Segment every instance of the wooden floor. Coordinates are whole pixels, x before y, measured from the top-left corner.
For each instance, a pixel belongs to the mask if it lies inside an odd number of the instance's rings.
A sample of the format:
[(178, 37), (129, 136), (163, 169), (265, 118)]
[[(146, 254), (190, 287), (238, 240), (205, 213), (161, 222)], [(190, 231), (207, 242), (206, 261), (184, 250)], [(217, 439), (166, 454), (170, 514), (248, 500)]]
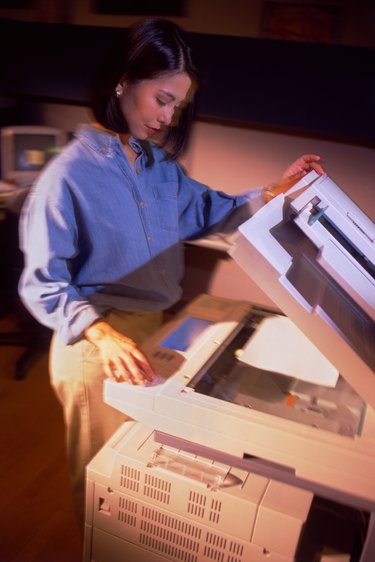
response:
[[(80, 562), (82, 558), (82, 540), (75, 519), (70, 491), (64, 444), (64, 428), (61, 408), (49, 384), (47, 353), (42, 354), (23, 380), (15, 380), (14, 375), (15, 362), (25, 348), (0, 345), (0, 562)], [(17, 319), (11, 315), (0, 320), (0, 332), (17, 328)]]

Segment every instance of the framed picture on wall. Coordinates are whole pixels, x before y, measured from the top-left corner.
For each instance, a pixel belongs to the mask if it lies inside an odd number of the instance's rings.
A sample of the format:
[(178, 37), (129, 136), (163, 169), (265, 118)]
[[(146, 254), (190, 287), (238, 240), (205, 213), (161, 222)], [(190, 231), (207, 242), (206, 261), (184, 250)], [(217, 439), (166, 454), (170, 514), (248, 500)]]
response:
[(150, 16), (173, 17), (183, 16), (185, 13), (185, 0), (115, 0), (93, 0), (92, 5), (92, 11), (97, 14), (116, 15), (131, 15)]
[(342, 22), (342, 7), (334, 0), (330, 1), (314, 2), (307, 0), (264, 0), (262, 8), (261, 37), (267, 38), (300, 41), (326, 43), (340, 43)]

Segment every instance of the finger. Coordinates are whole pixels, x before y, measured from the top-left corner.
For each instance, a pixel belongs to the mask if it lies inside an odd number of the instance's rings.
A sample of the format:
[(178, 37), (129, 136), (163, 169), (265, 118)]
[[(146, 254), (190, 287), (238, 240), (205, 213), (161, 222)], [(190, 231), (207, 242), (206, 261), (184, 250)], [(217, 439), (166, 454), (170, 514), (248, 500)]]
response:
[(151, 368), (147, 360), (140, 360), (133, 355), (128, 355), (124, 358), (121, 358), (121, 364), (116, 367), (116, 377), (125, 380), (131, 384), (144, 386), (148, 382), (154, 381), (156, 375)]
[(148, 363), (140, 363), (128, 369), (128, 377), (129, 381), (133, 384), (140, 385), (144, 385), (155, 380), (156, 375)]
[(139, 365), (142, 372), (143, 376), (147, 381), (152, 382), (157, 379), (157, 375), (150, 364), (147, 362)]
[(122, 382), (124, 381), (133, 384), (132, 376), (128, 369), (126, 365), (121, 359), (115, 360), (110, 360), (107, 366), (104, 367), (106, 373), (109, 378), (117, 382)]
[(110, 373), (108, 378), (116, 382), (126, 382), (132, 385), (142, 385), (142, 383), (134, 379), (133, 375), (123, 366), (119, 366), (121, 367), (113, 367), (110, 369)]
[(297, 162), (301, 161), (306, 162), (314, 162), (322, 160), (320, 159), (322, 158), (318, 155), (314, 154), (303, 154), (297, 161)]
[(103, 367), (104, 373), (107, 378), (111, 380), (118, 381), (117, 374), (117, 368), (112, 364), (104, 364)]
[(147, 358), (139, 348), (135, 348), (133, 351), (133, 355), (132, 358), (134, 362), (136, 369), (141, 372), (142, 378), (152, 381), (156, 378), (156, 374), (154, 371)]
[(319, 174), (324, 174), (325, 172), (323, 167), (318, 163), (312, 163), (311, 166), (311, 168), (317, 172)]
[(317, 155), (311, 154), (304, 157), (303, 156), (305, 164), (304, 168), (318, 170), (318, 169), (322, 170), (322, 162), (323, 164), (322, 158)]

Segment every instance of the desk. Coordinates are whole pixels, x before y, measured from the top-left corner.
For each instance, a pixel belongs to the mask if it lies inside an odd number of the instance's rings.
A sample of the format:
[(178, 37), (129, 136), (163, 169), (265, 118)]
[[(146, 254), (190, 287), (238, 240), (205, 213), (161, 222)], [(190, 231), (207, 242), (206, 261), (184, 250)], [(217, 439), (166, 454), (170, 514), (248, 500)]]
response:
[(30, 365), (34, 363), (39, 356), (48, 349), (50, 338), (50, 331), (43, 327), (29, 314), (20, 301), (17, 289), (18, 281), (23, 265), (23, 257), (19, 248), (18, 231), (19, 214), (28, 192), (28, 187), (12, 187), (0, 181), (0, 251), (1, 265), (0, 288), (0, 316), (5, 316), (10, 313), (15, 313), (20, 327), (19, 331), (0, 332), (0, 345), (22, 347), (26, 348), (16, 363), (15, 368), (15, 379), (23, 379)]
[(13, 307), (14, 302), (17, 298), (17, 285), (19, 273), (22, 266), (22, 256), (18, 246), (18, 215), (12, 212), (8, 206), (8, 201), (4, 193), (0, 192), (0, 253), (1, 265), (0, 288), (0, 316), (6, 313)]
[(0, 208), (2, 212), (7, 211), (17, 214), (19, 214), (25, 199), (29, 190), (29, 186), (21, 187), (17, 187), (3, 181), (0, 181)]

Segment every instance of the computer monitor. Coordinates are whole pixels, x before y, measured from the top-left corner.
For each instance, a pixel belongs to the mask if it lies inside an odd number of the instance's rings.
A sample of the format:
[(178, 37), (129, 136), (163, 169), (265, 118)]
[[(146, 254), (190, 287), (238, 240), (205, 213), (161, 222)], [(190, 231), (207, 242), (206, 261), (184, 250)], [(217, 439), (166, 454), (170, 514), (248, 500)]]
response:
[(9, 126), (1, 129), (1, 180), (20, 186), (31, 184), (34, 181), (42, 169), (53, 156), (61, 150), (67, 139), (66, 135), (62, 130), (55, 128), (43, 126)]

